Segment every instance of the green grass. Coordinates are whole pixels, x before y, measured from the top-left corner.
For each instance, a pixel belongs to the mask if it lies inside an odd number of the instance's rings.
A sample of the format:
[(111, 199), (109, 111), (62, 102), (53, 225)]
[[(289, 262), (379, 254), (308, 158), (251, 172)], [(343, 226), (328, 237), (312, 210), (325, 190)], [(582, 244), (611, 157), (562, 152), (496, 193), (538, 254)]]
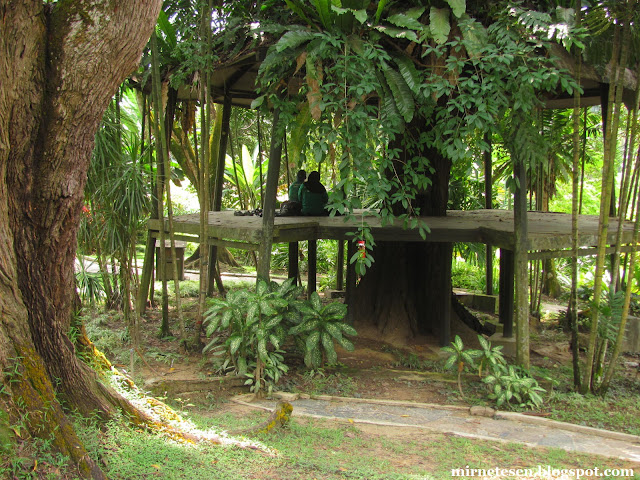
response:
[(97, 348), (107, 356), (111, 361), (118, 363), (123, 363), (128, 360), (129, 350), (126, 331), (123, 324), (122, 329), (115, 329), (113, 324), (122, 322), (122, 313), (113, 311), (98, 313), (95, 309), (87, 312), (83, 315), (83, 319), (88, 336), (91, 338)]
[[(294, 416), (289, 427), (270, 434), (256, 435), (255, 439), (278, 451), (278, 457), (271, 457), (259, 452), (232, 447), (178, 443), (163, 436), (128, 428), (116, 423), (109, 424), (104, 435), (99, 435), (95, 427), (89, 426), (82, 429), (82, 436), (93, 456), (103, 460), (105, 473), (112, 480), (139, 478), (161, 478), (167, 480), (178, 480), (195, 478), (293, 480), (321, 479), (332, 480), (360, 479), (379, 480), (424, 479), (428, 480), (451, 478), (451, 469), (468, 467), (477, 468), (550, 466), (554, 468), (619, 468), (625, 465), (621, 462), (554, 449), (532, 449), (524, 446), (459, 438), (438, 433), (407, 429), (388, 436), (380, 434), (380, 428), (315, 419), (298, 418)], [(266, 418), (267, 413), (257, 410), (249, 413), (221, 412), (205, 416), (195, 416), (192, 420), (203, 428), (218, 426), (231, 431), (258, 424)]]
[(638, 394), (620, 389), (611, 391), (607, 396), (603, 397), (591, 395), (583, 395), (576, 393), (556, 393), (547, 405), (553, 419), (570, 423), (626, 433), (634, 435), (640, 435), (640, 406), (638, 400)]
[(358, 388), (357, 381), (348, 375), (340, 372), (330, 373), (324, 369), (320, 369), (313, 371), (309, 371), (294, 378), (289, 384), (285, 384), (284, 389), (288, 391), (297, 392), (301, 392), (313, 395), (326, 395), (350, 397), (359, 396), (357, 392)]

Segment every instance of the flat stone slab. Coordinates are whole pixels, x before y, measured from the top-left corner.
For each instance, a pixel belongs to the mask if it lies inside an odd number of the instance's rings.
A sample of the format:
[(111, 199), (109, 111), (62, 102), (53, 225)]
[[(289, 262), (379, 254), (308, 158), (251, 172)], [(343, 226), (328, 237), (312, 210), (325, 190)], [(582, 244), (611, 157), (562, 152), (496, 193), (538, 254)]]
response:
[[(293, 415), (297, 415), (380, 425), (421, 428), (471, 438), (509, 443), (513, 442), (535, 447), (551, 447), (583, 453), (640, 462), (640, 437), (632, 435), (570, 424), (518, 413), (496, 411), (492, 417), (472, 415), (468, 407), (445, 406), (430, 404), (325, 396), (287, 394), (286, 399), (294, 406)], [(257, 399), (251, 394), (234, 397), (232, 401), (251, 407), (272, 411), (274, 400)]]

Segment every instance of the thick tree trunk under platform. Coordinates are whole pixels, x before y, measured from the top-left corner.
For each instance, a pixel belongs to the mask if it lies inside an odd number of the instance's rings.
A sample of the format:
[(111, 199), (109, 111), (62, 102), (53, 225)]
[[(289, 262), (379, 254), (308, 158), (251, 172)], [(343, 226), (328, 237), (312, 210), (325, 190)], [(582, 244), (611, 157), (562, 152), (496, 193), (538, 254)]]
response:
[(379, 242), (373, 250), (374, 264), (360, 280), (352, 294), (350, 293), (349, 313), (356, 326), (373, 326), (382, 338), (401, 341), (418, 335), (436, 335), (442, 344), (449, 343), (451, 305), (451, 269), (452, 243), (425, 243)]

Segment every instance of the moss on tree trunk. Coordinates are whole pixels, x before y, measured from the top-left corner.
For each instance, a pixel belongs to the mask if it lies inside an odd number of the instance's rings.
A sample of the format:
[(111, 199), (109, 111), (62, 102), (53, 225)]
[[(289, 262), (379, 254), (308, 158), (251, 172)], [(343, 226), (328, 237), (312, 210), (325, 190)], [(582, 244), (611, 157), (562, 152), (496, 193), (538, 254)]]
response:
[(0, 142), (0, 330), (0, 370), (11, 373), (2, 379), (7, 395), (3, 400), (10, 411), (27, 419), (30, 435), (51, 439), (55, 448), (72, 459), (84, 478), (106, 478), (90, 458), (65, 415), (60, 398), (68, 408), (87, 414), (98, 412), (105, 418), (122, 409), (135, 416), (135, 410), (116, 394), (101, 384), (94, 372), (76, 358), (74, 347), (67, 335), (71, 321), (75, 294), (74, 263), (80, 214), (84, 199), (84, 187), (96, 130), (108, 103), (120, 82), (134, 69), (155, 23), (161, 4), (160, 0), (94, 2), (70, 1), (46, 4), (39, 0), (20, 2), (0, 0), (0, 29)]

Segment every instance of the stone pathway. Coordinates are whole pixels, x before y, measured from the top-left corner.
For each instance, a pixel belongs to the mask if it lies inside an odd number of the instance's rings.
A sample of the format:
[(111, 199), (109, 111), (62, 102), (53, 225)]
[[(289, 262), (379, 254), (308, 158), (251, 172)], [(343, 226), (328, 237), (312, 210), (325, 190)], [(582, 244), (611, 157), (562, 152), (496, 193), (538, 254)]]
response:
[[(324, 396), (280, 393), (273, 395), (293, 404), (293, 415), (350, 421), (357, 423), (419, 428), (453, 434), (464, 437), (501, 442), (513, 442), (536, 447), (551, 447), (583, 453), (640, 462), (640, 437), (555, 421), (544, 418), (509, 412), (494, 411), (483, 407), (469, 408), (405, 402)], [(256, 400), (253, 395), (240, 395), (232, 400), (249, 407), (270, 410), (274, 407), (274, 400)]]

